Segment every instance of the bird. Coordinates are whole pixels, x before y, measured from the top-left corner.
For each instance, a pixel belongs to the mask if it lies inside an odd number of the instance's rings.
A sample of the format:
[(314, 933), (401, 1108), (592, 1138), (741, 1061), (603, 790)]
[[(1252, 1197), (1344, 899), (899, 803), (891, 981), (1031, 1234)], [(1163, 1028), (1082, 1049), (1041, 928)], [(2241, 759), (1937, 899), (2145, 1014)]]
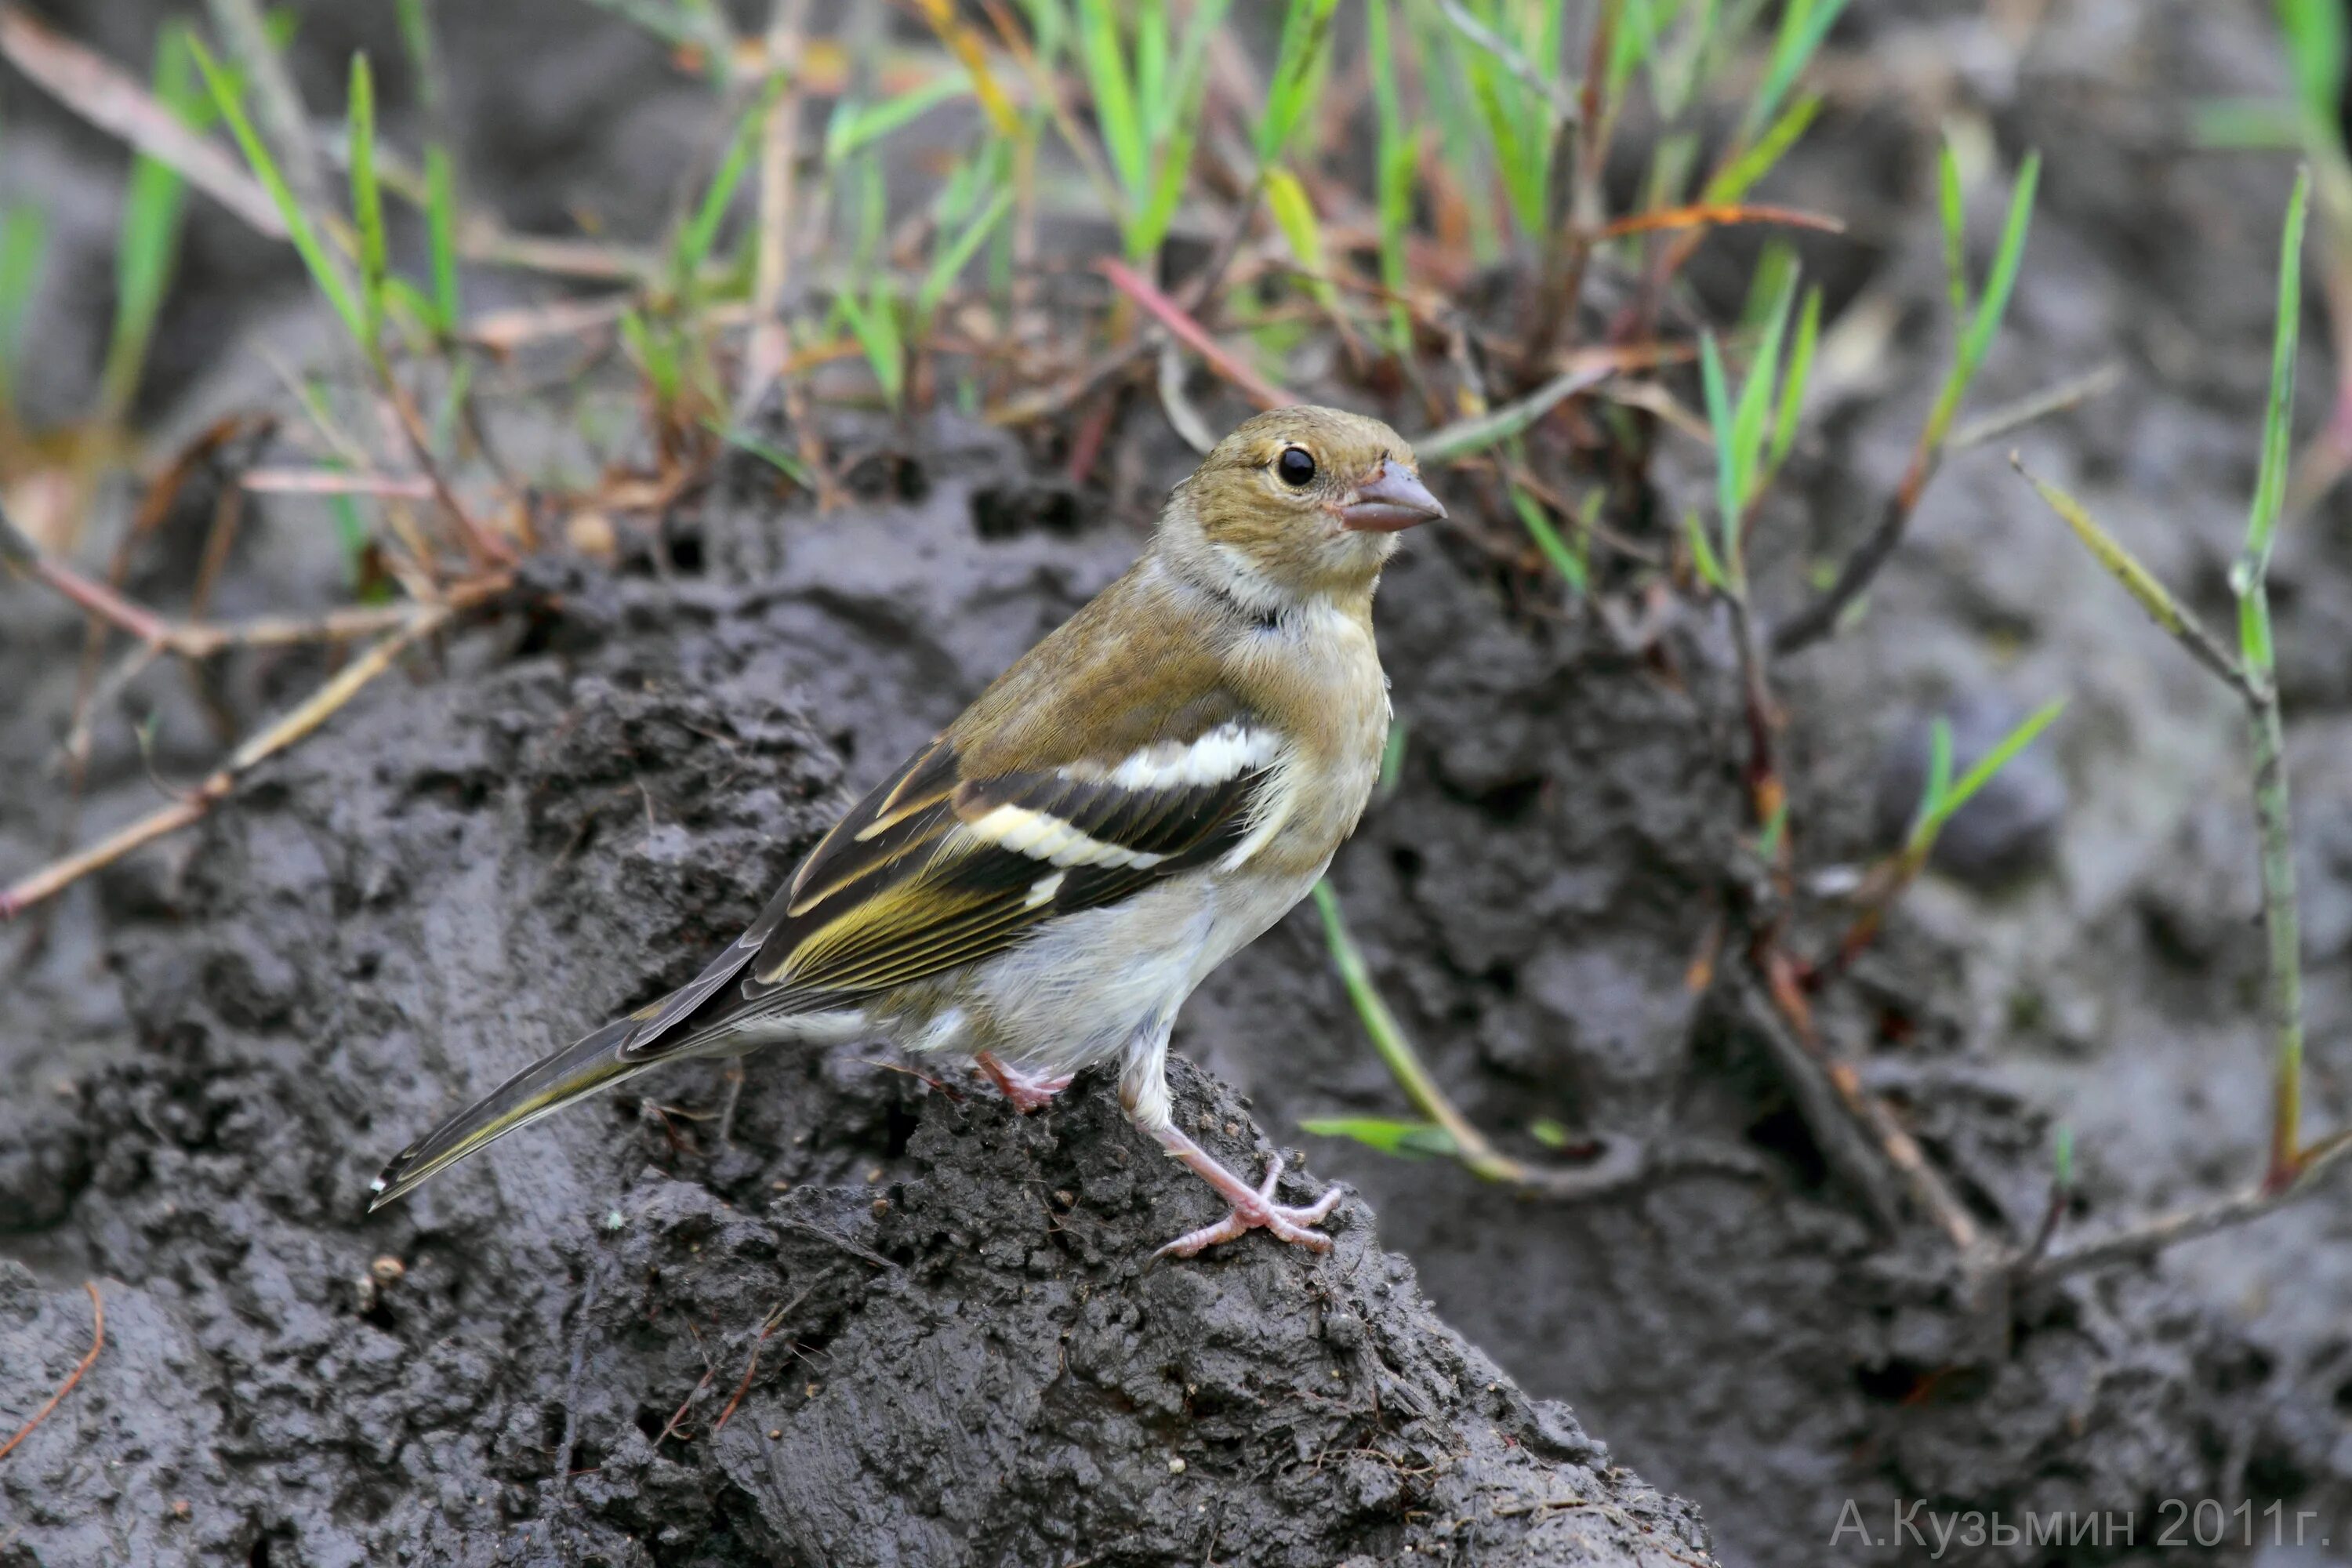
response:
[(805, 856), (751, 925), (686, 984), (525, 1068), (405, 1148), (372, 1184), (371, 1212), (498, 1139), (577, 1100), (671, 1060), (880, 1037), (919, 1058), (966, 1058), (1024, 1114), (1044, 1106), (1086, 1068), (1110, 1067), (1129, 1120), (1227, 1200), (1225, 1218), (1173, 1238), (1159, 1254), (1187, 1258), (1255, 1230), (1320, 1252), (1338, 1187), (1300, 1207), (1277, 1203), (1278, 1152), (1256, 1184), (1229, 1169), (1177, 1127), (1164, 1067), (1177, 1010), (1209, 973), (1272, 926), (1314, 887), (1366, 809), (1381, 767), (1392, 710), (1370, 620), (1375, 590), (1404, 530), (1445, 516), (1405, 441), (1378, 418), (1305, 405), (1262, 412), (1234, 428), (1169, 496), (1148, 544), (1129, 569), (1004, 671), (952, 722), (856, 803)]

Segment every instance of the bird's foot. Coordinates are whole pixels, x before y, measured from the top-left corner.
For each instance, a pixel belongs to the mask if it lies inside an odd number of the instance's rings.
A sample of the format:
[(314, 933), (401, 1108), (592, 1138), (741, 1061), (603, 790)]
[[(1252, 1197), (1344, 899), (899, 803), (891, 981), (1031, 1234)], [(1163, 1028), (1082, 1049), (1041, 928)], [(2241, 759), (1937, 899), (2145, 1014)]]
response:
[(1155, 1257), (1193, 1257), (1212, 1246), (1239, 1238), (1254, 1228), (1264, 1228), (1278, 1239), (1318, 1252), (1329, 1250), (1331, 1238), (1313, 1227), (1327, 1217), (1343, 1195), (1340, 1187), (1328, 1188), (1312, 1205), (1285, 1206), (1273, 1200), (1285, 1163), (1279, 1152), (1271, 1155), (1265, 1180), (1255, 1189), (1172, 1127), (1155, 1134), (1170, 1152), (1208, 1181), (1232, 1205), (1231, 1212), (1221, 1221), (1182, 1235), (1158, 1249)]
[(977, 1053), (974, 1063), (1021, 1114), (1028, 1114), (1046, 1105), (1073, 1081), (1071, 1076), (1052, 1077), (1029, 1074), (1002, 1062), (988, 1052)]

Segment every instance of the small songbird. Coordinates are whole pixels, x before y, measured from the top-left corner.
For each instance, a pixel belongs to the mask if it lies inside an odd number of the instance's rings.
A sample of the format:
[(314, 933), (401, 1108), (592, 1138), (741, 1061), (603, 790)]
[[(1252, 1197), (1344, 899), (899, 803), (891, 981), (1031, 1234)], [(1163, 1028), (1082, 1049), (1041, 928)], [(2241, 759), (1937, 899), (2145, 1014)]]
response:
[(968, 1058), (1024, 1112), (1044, 1104), (1084, 1067), (1116, 1063), (1121, 1104), (1136, 1124), (1229, 1200), (1228, 1217), (1171, 1241), (1161, 1252), (1187, 1257), (1257, 1227), (1320, 1251), (1336, 1188), (1303, 1208), (1276, 1202), (1280, 1156), (1256, 1186), (1227, 1169), (1176, 1126), (1163, 1067), (1175, 1014), (1205, 975), (1273, 924), (1313, 887), (1365, 809), (1379, 769), (1391, 711), (1370, 616), (1378, 580), (1402, 530), (1444, 516), (1404, 441), (1377, 419), (1304, 405), (1259, 414), (1234, 430), (1170, 497), (1150, 546), (1130, 569), (1003, 674), (953, 723), (856, 804), (811, 851), (748, 931), (684, 987), (530, 1067), (402, 1152), (373, 1184), (378, 1207), (509, 1131), (667, 1060), (879, 1036), (913, 1053)]

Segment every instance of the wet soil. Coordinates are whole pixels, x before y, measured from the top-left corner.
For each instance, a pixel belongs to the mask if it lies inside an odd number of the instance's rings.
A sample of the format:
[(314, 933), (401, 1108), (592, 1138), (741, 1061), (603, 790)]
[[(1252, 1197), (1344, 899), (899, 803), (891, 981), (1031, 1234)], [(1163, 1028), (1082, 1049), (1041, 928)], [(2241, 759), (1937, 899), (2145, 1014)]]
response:
[[(2327, 1561), (2242, 1541), (2158, 1546), (2168, 1500), (2312, 1511), (2304, 1541), (2352, 1541), (2352, 1221), (2332, 1195), (2161, 1261), (1984, 1307), (1916, 1219), (1887, 1226), (1826, 1161), (1738, 1010), (1686, 984), (1730, 884), (1748, 876), (1724, 628), (1687, 609), (1643, 653), (1592, 608), (1540, 605), (1463, 540), (1420, 539), (1383, 590), (1380, 632), (1408, 737), (1402, 774), (1333, 873), (1379, 980), (1444, 1082), (1519, 1153), (1539, 1117), (1669, 1155), (1627, 1190), (1575, 1206), (1517, 1200), (1455, 1170), (1318, 1141), (1313, 1175), (1359, 1186), (1323, 1261), (1248, 1243), (1205, 1265), (1142, 1271), (1136, 1257), (1209, 1202), (1121, 1128), (1097, 1085), (1034, 1119), (857, 1052), (756, 1058), (727, 1140), (719, 1068), (688, 1068), (529, 1131), (370, 1224), (352, 1209), (384, 1151), (547, 1045), (680, 980), (753, 909), (846, 789), (870, 781), (1127, 562), (1181, 452), (1146, 405), (1085, 490), (1004, 438), (941, 421), (898, 437), (845, 514), (784, 511), (750, 463), (673, 518), (656, 574), (572, 569), (260, 777), (209, 825), (75, 892), (12, 978), (0, 1076), (0, 1416), (37, 1405), (87, 1344), (86, 1274), (109, 1290), (107, 1355), (1, 1476), (0, 1551), (33, 1561), (1005, 1562), (1559, 1562), (1697, 1558), (1690, 1514), (1611, 1469), (1547, 1396), (1563, 1398), (1647, 1480), (1695, 1500), (1725, 1563), (1896, 1562), (1899, 1515), (2131, 1520), (2059, 1551), (1949, 1543), (1944, 1562)], [(2219, 625), (2252, 465), (2283, 163), (2193, 150), (2182, 105), (2277, 85), (2257, 5), (2089, 1), (2062, 7), (1861, 4), (1837, 34), (1832, 110), (1768, 196), (1843, 214), (1851, 233), (1806, 247), (1835, 293), (1814, 429), (1759, 531), (1769, 601), (1792, 606), (1894, 483), (1943, 363), (1932, 138), (1948, 118), (1988, 161), (1972, 208), (1989, 221), (2025, 146), (2049, 158), (2033, 247), (1979, 408), (2116, 362), (2116, 392), (1951, 462), (1857, 625), (1780, 671), (1805, 861), (1850, 866), (1877, 847), (1933, 714), (1985, 732), (2055, 695), (2072, 703), (2031, 768), (1965, 828), (1823, 1017), (1991, 1227), (2030, 1235), (2047, 1198), (2053, 1124), (2075, 1129), (2083, 1230), (2232, 1189), (2258, 1164), (2267, 1101), (2256, 1013), (2261, 957), (2238, 718), (2008, 474), (2005, 445), (2084, 498)], [(2331, 502), (2281, 541), (2280, 641), (2294, 736), (2318, 1125), (2352, 1111), (2337, 1041), (2352, 1020), (2352, 663), (2345, 510)], [(1301, 913), (1213, 978), (1179, 1026), (1182, 1104), (1235, 1154), (1314, 1114), (1401, 1111)], [(76, 626), (17, 588), (1, 619), (0, 843), (14, 866), (47, 851)], [(315, 516), (264, 509), (238, 590), (274, 608), (335, 592)], [(152, 801), (124, 724), (102, 736), (89, 829)], [(157, 754), (168, 777), (211, 755), (201, 721), (168, 704)], [(294, 658), (234, 667), (238, 702), (296, 691), (312, 666)], [(615, 102), (661, 67), (555, 50)], [(1519, 1383), (1454, 1338), (1373, 1242), (1373, 1217), (1446, 1318)], [(1689, 451), (1669, 458), (1667, 516), (1706, 482)], [(2320, 419), (2326, 356), (2314, 325), (2303, 428)], [(546, 163), (569, 172), (611, 151), (551, 135)], [(1737, 302), (1738, 237), (1699, 280)], [(713, 1430), (778, 1309), (741, 1405)]]
[[(7, 1206), (53, 1183), (69, 1210), (50, 1243), (105, 1283), (110, 1347), (84, 1384), (0, 1471), (0, 1561), (950, 1563), (1435, 1561), (1643, 1563), (1704, 1561), (1696, 1515), (1615, 1468), (1562, 1406), (1535, 1404), (1438, 1320), (1358, 1202), (1340, 1210), (1328, 1258), (1253, 1245), (1196, 1264), (1148, 1265), (1156, 1239), (1211, 1218), (1212, 1197), (1133, 1132), (1101, 1084), (1024, 1119), (971, 1081), (931, 1082), (851, 1050), (754, 1061), (733, 1128), (721, 1133), (719, 1071), (670, 1075), (651, 1098), (596, 1106), (369, 1221), (359, 1197), (382, 1150), (592, 1016), (638, 1002), (750, 915), (835, 807), (845, 769), (823, 731), (747, 653), (771, 641), (761, 602), (585, 580), (516, 647), (513, 631), (460, 644), (446, 679), (378, 695), (196, 835), (179, 876), (132, 868), (102, 887), (136, 1047), (40, 1107)], [(83, 1296), (44, 1281), (50, 1269), (0, 1262), (0, 1396), (14, 1410), (79, 1354)], [(1232, 1091), (1187, 1068), (1177, 1079), (1182, 1117), (1213, 1146), (1247, 1165), (1271, 1152)]]

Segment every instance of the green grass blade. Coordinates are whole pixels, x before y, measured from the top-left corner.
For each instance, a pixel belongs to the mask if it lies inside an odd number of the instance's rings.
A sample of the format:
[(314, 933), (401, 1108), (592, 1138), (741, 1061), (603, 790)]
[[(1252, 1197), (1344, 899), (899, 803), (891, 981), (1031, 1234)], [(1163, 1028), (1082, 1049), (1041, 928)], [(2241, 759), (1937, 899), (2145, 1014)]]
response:
[(432, 311), (425, 317), (436, 337), (453, 339), (463, 322), (463, 310), (457, 248), (457, 214), (454, 160), (444, 137), (440, 81), (427, 0), (396, 0), (396, 19), (424, 109), (427, 131), (423, 163)]
[(1793, 272), (1783, 283), (1767, 321), (1733, 413), (1735, 449), (1738, 461), (1743, 501), (1752, 494), (1754, 476), (1762, 449), (1767, 420), (1780, 377), (1779, 359), (1795, 295), (1796, 280)]
[(1546, 560), (1576, 595), (1586, 593), (1590, 578), (1584, 563), (1577, 557), (1546, 514), (1542, 505), (1520, 486), (1513, 485), (1509, 492), (1514, 510)]
[[(167, 163), (142, 154), (133, 162), (119, 236), (116, 271), (116, 304), (101, 381), (101, 397), (110, 417), (119, 418), (130, 408), (142, 379), (155, 325), (175, 267), (185, 203), (185, 180)], [(187, 27), (177, 23), (165, 26), (158, 38), (152, 90), (158, 103), (193, 130), (203, 131), (213, 120), (208, 100), (197, 85), (187, 47)]]
[(1760, 333), (1769, 325), (1784, 294), (1799, 273), (1800, 258), (1794, 247), (1783, 237), (1768, 238), (1750, 273), (1749, 286), (1737, 321), (1740, 331)]
[(1931, 722), (1928, 765), (1921, 796), (1906, 845), (1906, 853), (1924, 862), (1941, 824), (1945, 803), (1948, 796), (1953, 760), (1953, 744), (1949, 722), (1939, 716)]
[(2342, 0), (2276, 0), (2275, 9), (2295, 84), (2297, 100), (2309, 124), (2332, 127), (2339, 119), (2345, 82), (2347, 32)]
[(660, 333), (641, 311), (633, 309), (620, 317), (619, 327), (621, 336), (638, 363), (653, 391), (656, 404), (666, 408), (676, 403), (682, 385), (682, 378), (675, 352), (664, 334)]
[(905, 382), (904, 344), (896, 318), (898, 305), (888, 276), (877, 277), (870, 300), (860, 300), (853, 290), (844, 289), (835, 301), (854, 337), (857, 340), (887, 404), (894, 409), (899, 407)]
[(1527, 134), (1517, 101), (1528, 89), (1503, 66), (1465, 44), (1455, 45), (1475, 102), (1486, 126), (1488, 149), (1501, 174), (1513, 214), (1525, 235), (1539, 237), (1546, 229), (1546, 198), (1549, 191), (1550, 138)]
[[(1367, 39), (1376, 123), (1375, 166), (1375, 202), (1379, 231), (1379, 269), (1382, 286), (1393, 295), (1402, 295), (1407, 288), (1406, 243), (1412, 215), (1412, 193), (1418, 151), (1407, 133), (1396, 75), (1391, 0), (1367, 0)], [(1391, 350), (1402, 358), (1411, 352), (1412, 327), (1409, 310), (1402, 301), (1392, 301), (1388, 310), (1388, 331)]]
[(1289, 142), (1312, 99), (1311, 89), (1329, 32), (1338, 0), (1289, 0), (1265, 108), (1258, 124), (1255, 146), (1261, 167), (1276, 162)]
[(40, 283), (47, 249), (49, 226), (47, 211), (30, 203), (16, 203), (0, 209), (0, 405), (14, 406), (22, 373), (25, 326)]
[(424, 0), (395, 0), (395, 22), (402, 37), (404, 49), (421, 80), (427, 80), (434, 58), (434, 51), (430, 21)]
[(454, 162), (447, 149), (437, 142), (425, 150), (426, 214), (432, 287), (439, 330), (445, 334), (455, 335), (464, 320), (457, 241), (457, 222)]
[(363, 346), (373, 353), (380, 342), (384, 314), (384, 287), (388, 270), (388, 250), (381, 190), (375, 169), (375, 115), (373, 74), (364, 52), (352, 56), (347, 123), (350, 150), (350, 177), (359, 244), (360, 289), (366, 335)]
[(775, 94), (783, 87), (782, 77), (772, 77), (742, 115), (719, 165), (688, 222), (680, 233), (674, 257), (675, 282), (681, 295), (688, 291), (716, 246), (718, 235), (756, 154), (764, 121)]
[(1691, 550), (1695, 567), (1703, 582), (1716, 591), (1727, 594), (1732, 591), (1732, 585), (1724, 570), (1698, 511), (1694, 509), (1685, 513), (1685, 532)]
[(2301, 311), (2302, 251), (2312, 180), (2306, 167), (2299, 169), (2284, 220), (2276, 282), (2276, 311), (2270, 385), (2266, 402), (2257, 484), (2251, 510), (2245, 548), (2232, 576), (2232, 586), (2242, 597), (2266, 574), (2286, 487)]
[(2065, 699), (2056, 699), (2042, 706), (2007, 734), (1955, 781), (1951, 781), (1952, 746), (1949, 725), (1938, 719), (1932, 732), (1930, 770), (1927, 789), (1906, 846), (1906, 854), (1923, 863), (1943, 828), (1964, 805), (2064, 711)]
[(1787, 372), (1783, 382), (1766, 465), (1768, 472), (1777, 473), (1793, 447), (1810, 374), (1817, 352), (1823, 297), (1819, 286), (1808, 289), (1800, 316), (1796, 336), (1790, 349)]
[(1108, 157), (1130, 204), (1139, 200), (1150, 185), (1148, 142), (1138, 112), (1120, 35), (1118, 5), (1111, 0), (1078, 0), (1078, 30), (1081, 53), (1099, 128)]
[(1301, 269), (1307, 275), (1309, 290), (1320, 307), (1335, 320), (1342, 316), (1343, 305), (1330, 278), (1323, 227), (1303, 184), (1288, 169), (1276, 166), (1264, 172), (1267, 205)]
[(1701, 363), (1704, 403), (1716, 449), (1719, 523), (1727, 540), (1736, 534), (1745, 499), (1739, 486), (1733, 414), (1719, 349), (1711, 331), (1701, 332)]
[(1942, 807), (1947, 820), (1994, 777), (2063, 712), (2067, 704), (2062, 697), (2047, 702), (2024, 720), (1950, 785)]
[(1191, 178), (1194, 150), (1206, 91), (1206, 40), (1210, 30), (1222, 19), (1227, 0), (1207, 0), (1195, 14), (1193, 26), (1186, 39), (1175, 89), (1178, 99), (1168, 120), (1164, 136), (1153, 147), (1154, 163), (1149, 192), (1125, 233), (1129, 260), (1141, 264), (1159, 248), (1174, 219)]
[(352, 495), (341, 494), (329, 498), (330, 510), (334, 520), (339, 548), (347, 588), (356, 589), (363, 579), (366, 552), (372, 541), (372, 532)]
[(327, 247), (246, 111), (240, 84), (215, 60), (201, 40), (192, 35), (187, 43), (215, 104), (254, 173), (277, 206), (294, 246), (317, 285), (353, 340), (364, 350), (370, 347), (365, 317), (338, 262)]
[(925, 331), (940, 302), (998, 224), (1012, 208), (1015, 194), (1007, 187), (999, 191), (990, 205), (966, 225), (952, 242), (941, 248), (935, 256), (918, 294), (916, 319)]
[(1958, 157), (1948, 136), (1939, 145), (1938, 159), (1939, 206), (1950, 298), (1955, 321), (1966, 321), (1969, 313), (1969, 286), (1966, 265), (1964, 199)]
[(2029, 152), (2021, 168), (1995, 258), (1982, 294), (1964, 332), (1958, 359), (1970, 377), (1980, 365), (2000, 326), (2014, 288), (2031, 224), (2041, 164), (2040, 153)]
[(1133, 79), (1141, 128), (1148, 145), (1162, 137), (1171, 121), (1171, 106), (1168, 99), (1171, 30), (1166, 0), (1129, 0), (1133, 37)]
[(1390, 1155), (1408, 1158), (1451, 1157), (1458, 1152), (1454, 1140), (1442, 1128), (1431, 1122), (1377, 1118), (1342, 1117), (1301, 1120), (1299, 1129), (1311, 1135), (1349, 1139)]
[(1645, 66), (1650, 73), (1653, 99), (1663, 99), (1659, 87), (1659, 26), (1650, 0), (1622, 0), (1618, 8), (1618, 22), (1612, 37), (1612, 52), (1608, 67), (1607, 84), (1610, 100), (1621, 102), (1634, 66)]
[(1759, 138), (1707, 181), (1702, 199), (1710, 205), (1739, 202), (1779, 162), (1805, 132), (1822, 107), (1822, 99), (1811, 93), (1792, 102)]
[(705, 416), (704, 427), (725, 442), (767, 463), (787, 478), (805, 488), (811, 488), (808, 470), (797, 457), (767, 441), (752, 431), (730, 426), (717, 416)]
[(825, 141), (825, 159), (837, 164), (862, 149), (886, 138), (942, 104), (972, 92), (971, 79), (962, 73), (945, 72), (891, 98), (861, 106), (845, 99), (828, 121)]
[(2074, 496), (2026, 471), (2012, 454), (2011, 461), (2045, 502), (2070, 528), (2093, 556), (2125, 588), (2160, 628), (2182, 643), (2199, 661), (2242, 691), (2247, 686), (2244, 674), (2186, 607), (2176, 599), (2168, 587), (2102, 526)]
[(2205, 151), (2284, 152), (2303, 147), (2305, 125), (2298, 107), (2269, 99), (2210, 99), (2191, 106), (2189, 135), (2191, 145)]
[(1846, 0), (1788, 0), (1762, 80), (1748, 111), (1742, 129), (1750, 134), (1772, 120), (1798, 75), (1802, 71), (1845, 6)]

